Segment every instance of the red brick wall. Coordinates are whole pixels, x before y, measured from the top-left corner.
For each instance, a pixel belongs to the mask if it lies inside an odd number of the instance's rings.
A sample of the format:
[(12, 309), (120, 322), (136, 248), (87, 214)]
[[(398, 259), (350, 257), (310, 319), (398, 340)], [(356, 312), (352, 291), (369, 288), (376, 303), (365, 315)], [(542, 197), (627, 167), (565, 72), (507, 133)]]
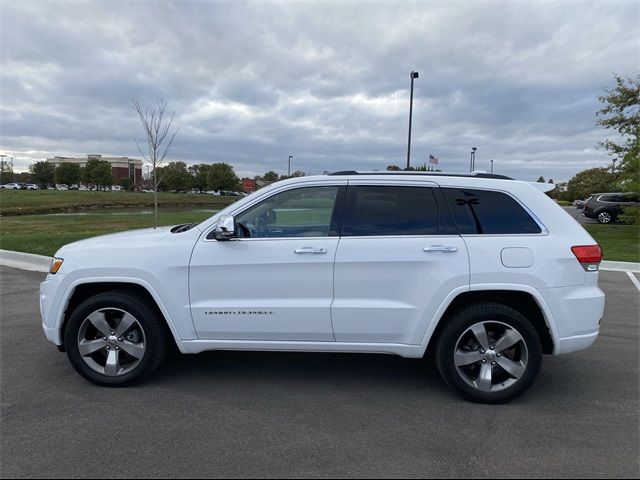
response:
[[(112, 173), (117, 184), (122, 180), (129, 178), (129, 171), (127, 167), (112, 167)], [(135, 178), (134, 182), (136, 185), (140, 185), (142, 181), (142, 169), (138, 167), (139, 168), (135, 168)]]

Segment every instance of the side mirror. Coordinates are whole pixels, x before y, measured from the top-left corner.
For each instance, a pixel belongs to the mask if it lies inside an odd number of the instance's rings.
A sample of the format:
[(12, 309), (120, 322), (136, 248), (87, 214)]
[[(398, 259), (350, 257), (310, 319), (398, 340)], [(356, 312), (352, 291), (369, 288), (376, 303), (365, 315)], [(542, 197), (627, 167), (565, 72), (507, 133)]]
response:
[(221, 241), (228, 240), (235, 235), (235, 220), (233, 215), (222, 215), (218, 220), (213, 230), (213, 235), (215, 239)]

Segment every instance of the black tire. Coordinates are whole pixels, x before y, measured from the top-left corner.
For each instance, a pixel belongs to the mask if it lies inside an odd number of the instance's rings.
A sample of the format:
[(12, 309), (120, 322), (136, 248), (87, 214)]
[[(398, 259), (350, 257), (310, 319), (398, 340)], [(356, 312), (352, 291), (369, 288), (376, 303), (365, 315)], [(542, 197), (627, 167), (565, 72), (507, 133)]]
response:
[[(462, 309), (448, 320), (437, 341), (436, 350), (436, 360), (438, 368), (446, 384), (464, 398), (473, 402), (494, 404), (508, 402), (521, 395), (532, 386), (539, 373), (542, 363), (542, 348), (540, 339), (535, 329), (525, 317), (515, 310), (502, 304), (494, 303), (480, 303)], [(495, 347), (498, 339), (490, 336), (513, 330), (522, 338), (513, 348), (503, 351), (508, 353), (499, 354), (491, 348), (485, 358), (480, 343), (468, 330), (480, 323), (487, 328), (490, 347)], [(499, 365), (489, 366), (493, 363), (503, 362), (513, 355), (526, 355), (526, 364), (521, 375), (514, 377)], [(470, 353), (483, 359), (468, 365), (457, 367), (454, 358), (457, 353)], [(489, 382), (492, 385), (490, 391), (481, 391), (479, 386), (470, 384), (479, 381), (482, 367), (490, 369)], [(458, 350), (459, 342), (466, 350), (468, 343), (478, 344), (469, 351)], [(477, 371), (477, 376), (474, 382), (473, 376)]]
[[(64, 343), (68, 358), (74, 369), (84, 378), (97, 385), (109, 387), (126, 387), (142, 381), (148, 377), (161, 363), (167, 350), (168, 340), (168, 335), (165, 322), (158, 312), (154, 305), (150, 304), (148, 300), (137, 295), (120, 290), (114, 290), (98, 294), (82, 302), (72, 313), (68, 321), (64, 335)], [(80, 329), (87, 318), (93, 312), (112, 309), (128, 313), (135, 317), (144, 337), (144, 353), (132, 370), (117, 376), (109, 376), (97, 372), (87, 364), (80, 353), (79, 338)]]

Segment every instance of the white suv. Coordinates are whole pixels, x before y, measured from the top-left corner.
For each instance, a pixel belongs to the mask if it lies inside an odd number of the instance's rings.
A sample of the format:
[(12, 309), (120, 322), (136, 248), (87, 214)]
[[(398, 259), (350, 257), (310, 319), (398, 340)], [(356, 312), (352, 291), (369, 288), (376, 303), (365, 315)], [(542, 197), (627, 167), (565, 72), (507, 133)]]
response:
[(598, 267), (603, 254), (591, 236), (560, 207), (532, 184), (488, 174), (458, 175), (341, 172), (333, 175), (296, 178), (278, 182), (237, 202), (202, 223), (108, 235), (73, 243), (60, 249), (41, 288), (40, 302), (45, 336), (67, 354), (72, 366), (86, 379), (104, 386), (125, 386), (145, 378), (158, 366), (172, 341), (182, 353), (197, 353), (207, 350), (251, 350), (385, 353), (420, 359), (430, 350), (446, 383), (467, 399), (490, 403), (509, 401), (530, 387), (539, 373), (543, 354), (564, 354), (589, 347), (596, 340), (604, 307), (604, 294), (598, 287)]

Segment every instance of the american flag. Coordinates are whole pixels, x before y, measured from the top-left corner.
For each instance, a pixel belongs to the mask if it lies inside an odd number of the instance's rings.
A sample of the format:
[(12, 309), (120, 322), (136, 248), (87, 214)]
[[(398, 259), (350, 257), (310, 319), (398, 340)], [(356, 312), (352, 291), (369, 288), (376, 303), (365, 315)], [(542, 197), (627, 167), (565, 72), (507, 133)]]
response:
[(439, 159), (434, 156), (430, 154), (429, 157), (429, 164), (438, 165)]

